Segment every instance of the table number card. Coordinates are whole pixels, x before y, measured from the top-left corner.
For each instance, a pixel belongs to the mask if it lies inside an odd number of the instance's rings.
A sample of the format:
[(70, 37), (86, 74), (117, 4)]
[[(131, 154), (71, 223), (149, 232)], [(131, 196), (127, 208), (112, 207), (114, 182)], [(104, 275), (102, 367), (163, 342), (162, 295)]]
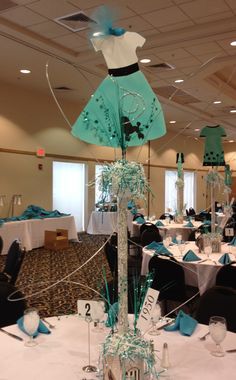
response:
[(158, 299), (159, 293), (159, 291), (151, 288), (149, 288), (146, 295), (139, 317), (137, 324), (137, 328), (144, 332), (147, 331), (150, 326), (150, 321), (156, 304)]
[(98, 320), (100, 316), (102, 318), (104, 314), (105, 309), (105, 305), (103, 301), (85, 300), (77, 300), (77, 303), (78, 317), (81, 318), (85, 319)]
[(232, 236), (233, 238), (234, 234), (234, 228), (225, 228), (225, 236), (231, 237)]

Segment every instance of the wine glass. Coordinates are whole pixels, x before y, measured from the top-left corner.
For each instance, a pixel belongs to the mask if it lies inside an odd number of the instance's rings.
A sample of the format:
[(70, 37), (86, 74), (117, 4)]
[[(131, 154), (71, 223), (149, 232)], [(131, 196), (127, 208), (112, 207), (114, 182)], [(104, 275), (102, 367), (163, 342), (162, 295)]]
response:
[(181, 234), (177, 234), (176, 237), (177, 244), (180, 245), (182, 241), (182, 235)]
[(150, 335), (159, 335), (160, 333), (160, 331), (156, 329), (156, 325), (158, 322), (161, 316), (161, 309), (159, 304), (157, 303), (154, 308), (151, 318), (152, 329), (149, 332)]
[(101, 326), (101, 324), (103, 321), (104, 316), (105, 312), (104, 307), (104, 303), (102, 301), (97, 303), (96, 308), (94, 308), (93, 317), (93, 321), (94, 319), (95, 326), (98, 326), (93, 330), (96, 331), (103, 331), (103, 326)]
[(212, 253), (212, 246), (211, 245), (207, 245), (204, 247), (204, 251), (207, 256), (207, 258), (209, 258), (211, 253)]
[(25, 310), (23, 318), (23, 326), (26, 333), (30, 336), (30, 340), (25, 342), (25, 346), (31, 347), (37, 345), (37, 343), (34, 339), (33, 341), (33, 336), (37, 330), (39, 325), (40, 319), (38, 312), (36, 308), (29, 308)]
[(216, 345), (215, 349), (210, 353), (215, 356), (220, 357), (224, 356), (225, 354), (220, 344), (224, 339), (226, 335), (227, 331), (226, 321), (224, 317), (218, 316), (212, 316), (210, 319), (209, 323), (209, 327), (210, 335), (213, 340), (216, 344)]

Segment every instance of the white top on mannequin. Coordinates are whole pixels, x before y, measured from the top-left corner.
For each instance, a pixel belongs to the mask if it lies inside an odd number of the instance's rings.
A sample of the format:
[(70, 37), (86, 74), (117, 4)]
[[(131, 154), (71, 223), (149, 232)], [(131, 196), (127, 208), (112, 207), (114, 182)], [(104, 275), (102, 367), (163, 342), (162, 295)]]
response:
[(133, 32), (125, 32), (123, 35), (119, 36), (110, 35), (106, 36), (100, 36), (92, 38), (91, 41), (94, 47), (95, 51), (101, 50), (102, 52), (108, 68), (111, 69), (125, 67), (137, 63), (138, 59), (136, 53), (136, 47), (142, 47), (146, 39), (137, 33)]

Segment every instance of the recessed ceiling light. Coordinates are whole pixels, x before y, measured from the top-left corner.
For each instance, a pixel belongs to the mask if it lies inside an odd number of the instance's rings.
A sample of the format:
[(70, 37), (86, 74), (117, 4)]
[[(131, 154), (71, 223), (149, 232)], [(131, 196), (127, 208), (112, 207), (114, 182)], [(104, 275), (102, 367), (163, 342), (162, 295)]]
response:
[(173, 82), (177, 83), (181, 83), (185, 81), (182, 79), (178, 79)]
[(196, 137), (193, 138), (197, 141), (198, 141), (198, 138)]
[(235, 141), (233, 140), (229, 140), (229, 143), (233, 143)]
[(95, 37), (103, 35), (102, 34), (102, 32), (94, 32), (93, 35)]
[(219, 104), (223, 102), (219, 100), (218, 100), (217, 100), (212, 103), (214, 104)]
[(20, 72), (24, 74), (28, 74), (32, 72), (28, 69), (21, 69)]
[(232, 109), (231, 111), (230, 109), (230, 113), (236, 113), (236, 109)]
[(200, 131), (200, 129), (199, 128), (195, 128), (194, 131)]
[(177, 122), (174, 120), (169, 121), (170, 124), (175, 124)]
[(232, 46), (236, 46), (236, 41), (233, 41), (229, 44)]
[(151, 61), (151, 59), (145, 58), (143, 59), (141, 59), (140, 62), (143, 63), (150, 63)]

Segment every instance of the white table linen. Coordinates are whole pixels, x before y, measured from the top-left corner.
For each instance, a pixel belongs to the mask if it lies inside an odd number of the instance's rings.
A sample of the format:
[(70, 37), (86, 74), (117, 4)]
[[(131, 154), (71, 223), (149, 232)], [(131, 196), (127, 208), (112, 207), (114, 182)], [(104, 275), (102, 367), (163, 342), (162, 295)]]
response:
[[(38, 345), (34, 347), (25, 347), (24, 343), (14, 339), (0, 332), (0, 356), (1, 358), (0, 379), (5, 380), (63, 380), (68, 379), (72, 380), (93, 379), (97, 379), (96, 374), (87, 374), (83, 372), (82, 367), (88, 364), (87, 335), (87, 323), (83, 321), (79, 320), (77, 316), (63, 316), (59, 321), (56, 317), (47, 319), (56, 326), (50, 335), (40, 334), (37, 338)], [(182, 336), (178, 331), (174, 332), (166, 332), (161, 329), (161, 334), (157, 336), (153, 336), (146, 334), (146, 339), (153, 339), (155, 350), (162, 351), (163, 342), (168, 342), (169, 354), (169, 358), (171, 366), (163, 379), (184, 380), (211, 380), (234, 379), (236, 368), (236, 353), (226, 353), (225, 357), (219, 358), (212, 356), (209, 351), (215, 346), (213, 342), (209, 336), (205, 341), (200, 341), (198, 338), (208, 331), (208, 326), (199, 324), (191, 337)], [(91, 324), (91, 365), (97, 365), (99, 354), (99, 346), (104, 340), (105, 334), (109, 332), (99, 333), (94, 332)], [(228, 332), (222, 345), (224, 349), (231, 349), (236, 348), (236, 334)], [(16, 325), (5, 328), (5, 329), (26, 339), (26, 335), (20, 331)], [(158, 369), (160, 363), (159, 358), (162, 352), (157, 352), (157, 361), (156, 366)]]
[[(189, 235), (192, 231), (197, 229), (201, 224), (202, 226), (202, 222), (194, 221), (192, 222), (193, 226), (194, 227), (185, 227), (185, 225), (189, 222), (187, 221), (181, 224), (172, 221), (168, 224), (166, 220), (159, 220), (165, 225), (163, 226), (158, 226), (159, 231), (162, 237), (163, 237), (168, 233), (169, 236), (174, 237), (177, 235), (175, 234), (181, 234), (183, 239), (184, 240), (188, 240), (189, 236)], [(139, 236), (139, 230), (141, 225), (134, 221), (133, 224), (133, 232), (134, 236)], [(148, 220), (146, 221), (151, 223), (156, 224), (158, 220), (157, 220), (152, 221)]]
[(77, 241), (78, 237), (76, 229), (75, 221), (73, 216), (65, 216), (63, 217), (54, 218), (38, 219), (34, 219), (18, 221), (8, 222), (4, 223), (0, 229), (0, 234), (3, 240), (3, 249), (2, 254), (7, 254), (9, 248), (11, 244), (15, 239), (19, 239), (21, 241), (22, 247), (25, 247), (27, 251), (36, 248), (40, 247), (44, 245), (44, 234), (45, 230), (49, 230), (54, 231), (57, 229), (68, 229), (68, 236), (69, 240), (73, 240)]
[[(185, 276), (185, 281), (187, 285), (195, 286), (199, 288), (200, 294), (202, 294), (209, 288), (215, 285), (216, 275), (218, 271), (222, 266), (218, 261), (221, 256), (225, 253), (229, 253), (229, 248), (228, 244), (222, 244), (222, 253), (212, 253), (208, 261), (200, 262), (196, 261), (192, 262), (183, 261), (178, 248), (178, 244), (173, 245), (168, 247), (168, 250), (173, 253), (174, 257), (180, 264), (184, 268)], [(141, 274), (144, 275), (148, 273), (148, 268), (149, 262), (154, 253), (154, 250), (150, 250), (145, 247), (143, 249), (143, 256), (142, 261)], [(206, 254), (199, 253), (198, 248), (194, 242), (187, 242), (184, 246), (184, 250), (183, 255), (191, 249), (195, 252), (197, 256), (203, 260), (207, 258)], [(231, 253), (230, 256), (231, 260), (235, 259)]]

